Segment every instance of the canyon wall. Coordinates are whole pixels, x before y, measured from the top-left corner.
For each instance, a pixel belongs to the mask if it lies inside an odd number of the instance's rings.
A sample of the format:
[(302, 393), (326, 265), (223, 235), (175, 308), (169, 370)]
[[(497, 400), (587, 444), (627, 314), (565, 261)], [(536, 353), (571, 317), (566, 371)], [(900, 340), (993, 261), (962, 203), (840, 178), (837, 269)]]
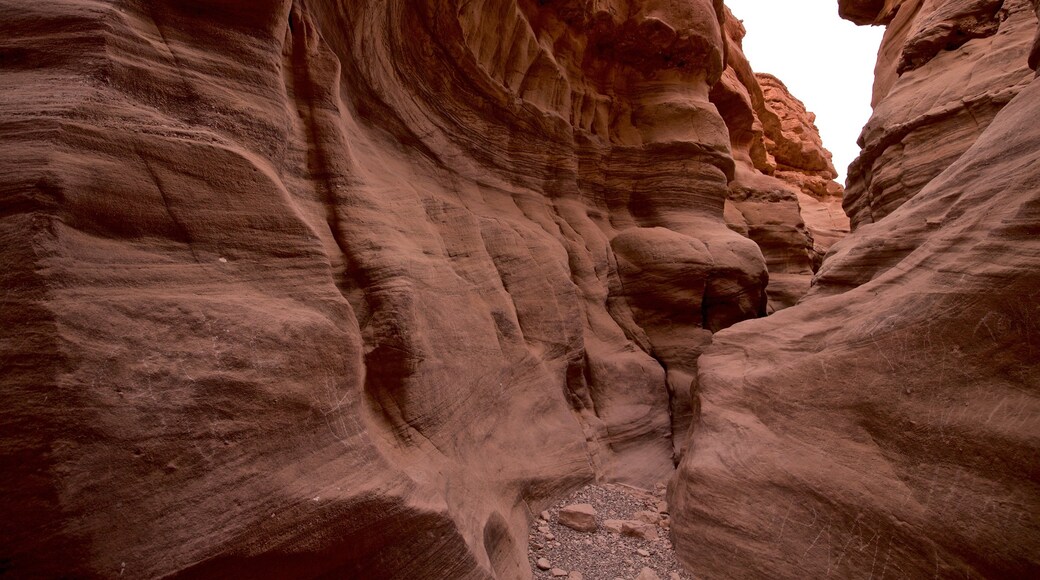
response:
[(999, 111), (1029, 83), (1033, 76), (1022, 51), (1028, 51), (1034, 28), (1028, 0), (978, 0), (968, 1), (890, 0), (873, 12), (860, 12), (856, 21), (887, 26), (875, 72), (874, 113), (860, 137), (861, 155), (850, 167), (846, 210), (854, 225), (879, 221), (909, 199), (955, 161), (974, 143)]
[(813, 117), (778, 78), (755, 72), (742, 51), (742, 40), (746, 33), (742, 23), (727, 10), (724, 30), (729, 64), (719, 82), (713, 87), (711, 97), (728, 125), (735, 164), (735, 176), (730, 182), (725, 217), (730, 227), (755, 241), (763, 251), (769, 271), (769, 312), (793, 305), (808, 291), (811, 279), (830, 246), (848, 232), (849, 222), (841, 207), (843, 190), (833, 179), (837, 176), (829, 152), (822, 145)]
[(863, 151), (851, 170), (845, 205), (855, 228), (830, 251), (808, 296), (795, 307), (721, 331), (700, 361), (698, 380), (701, 411), (670, 493), (677, 551), (694, 573), (707, 578), (965, 578), (1023, 578), (1040, 576), (1040, 286), (1040, 82), (1037, 78), (1036, 1), (846, 1), (839, 4), (843, 15), (862, 24), (888, 25), (878, 62), (874, 114), (860, 137)]
[(530, 513), (595, 477), (645, 486), (670, 477), (695, 414), (696, 361), (714, 331), (767, 313), (767, 265), (791, 278), (769, 282), (775, 309), (797, 301), (830, 234), (842, 228), (810, 216), (841, 194), (809, 116), (775, 79), (755, 77), (739, 52), (739, 28), (719, 0), (380, 0), (155, 0), (0, 1), (0, 118), (2, 171), (0, 341), (3, 363), (0, 430), (0, 572), (17, 577), (217, 577), (528, 578), (526, 542)]

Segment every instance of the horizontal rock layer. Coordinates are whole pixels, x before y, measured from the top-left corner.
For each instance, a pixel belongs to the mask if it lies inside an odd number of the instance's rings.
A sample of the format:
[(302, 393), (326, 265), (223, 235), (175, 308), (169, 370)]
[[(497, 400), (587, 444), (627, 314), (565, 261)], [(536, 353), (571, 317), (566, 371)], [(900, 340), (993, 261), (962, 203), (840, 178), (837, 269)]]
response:
[(1030, 0), (948, 0), (943, 2), (889, 1), (885, 9), (874, 14), (874, 22), (887, 24), (875, 73), (874, 112), (860, 136), (861, 154), (850, 167), (844, 206), (854, 225), (878, 221), (914, 195), (965, 152), (998, 112), (1034, 77), (1024, 57), (1037, 28)]

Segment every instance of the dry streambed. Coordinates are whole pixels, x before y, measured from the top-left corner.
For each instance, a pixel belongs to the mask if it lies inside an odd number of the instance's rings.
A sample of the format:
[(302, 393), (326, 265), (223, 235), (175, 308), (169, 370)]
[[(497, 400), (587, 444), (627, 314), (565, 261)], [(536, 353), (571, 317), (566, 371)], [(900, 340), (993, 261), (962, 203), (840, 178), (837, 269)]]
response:
[(664, 486), (659, 483), (654, 493), (618, 484), (594, 484), (585, 487), (540, 514), (536, 520), (529, 538), (529, 558), (535, 579), (553, 578), (574, 580), (692, 580), (692, 576), (684, 570), (676, 557), (669, 538), (670, 521), (664, 497)]

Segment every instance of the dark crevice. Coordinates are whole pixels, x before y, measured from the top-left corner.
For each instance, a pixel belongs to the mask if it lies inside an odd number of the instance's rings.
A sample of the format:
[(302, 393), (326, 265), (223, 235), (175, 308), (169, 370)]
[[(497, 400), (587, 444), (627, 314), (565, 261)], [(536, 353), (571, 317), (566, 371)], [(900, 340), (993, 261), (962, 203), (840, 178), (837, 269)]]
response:
[[(293, 41), (290, 67), (293, 74), (293, 91), (299, 117), (303, 122), (308, 139), (307, 168), (325, 208), (326, 218), (333, 238), (345, 258), (349, 256), (349, 247), (343, 232), (341, 220), (337, 208), (339, 202), (336, 189), (348, 181), (345, 176), (339, 176), (333, 167), (329, 154), (322, 145), (322, 134), (317, 118), (319, 111), (316, 101), (319, 89), (310, 74), (311, 63), (308, 53), (306, 33), (308, 27), (300, 25), (301, 32), (292, 36)], [(299, 19), (297, 14), (298, 6), (294, 5), (289, 16), (290, 24)]]

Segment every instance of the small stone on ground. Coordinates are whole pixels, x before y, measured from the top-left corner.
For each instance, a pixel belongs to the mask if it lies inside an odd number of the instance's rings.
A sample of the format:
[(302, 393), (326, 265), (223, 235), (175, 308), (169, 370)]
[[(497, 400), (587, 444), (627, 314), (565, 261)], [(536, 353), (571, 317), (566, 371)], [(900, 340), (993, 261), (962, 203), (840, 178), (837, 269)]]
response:
[[(563, 570), (568, 580), (692, 580), (692, 576), (681, 565), (675, 555), (666, 529), (662, 529), (667, 519), (667, 505), (662, 505), (663, 485), (656, 486), (653, 492), (618, 484), (592, 484), (576, 492), (570, 497), (539, 514), (541, 520), (535, 525), (548, 528), (556, 541), (545, 541), (545, 533), (532, 534), (529, 546), (529, 555), (536, 580), (562, 578), (553, 574)], [(561, 511), (584, 503), (593, 509), (592, 523), (599, 524), (589, 532), (578, 531), (562, 524)]]
[(558, 511), (558, 522), (563, 525), (575, 530), (583, 532), (592, 532), (596, 530), (597, 526), (596, 517), (597, 513), (595, 509), (592, 505), (583, 503), (565, 506)]

